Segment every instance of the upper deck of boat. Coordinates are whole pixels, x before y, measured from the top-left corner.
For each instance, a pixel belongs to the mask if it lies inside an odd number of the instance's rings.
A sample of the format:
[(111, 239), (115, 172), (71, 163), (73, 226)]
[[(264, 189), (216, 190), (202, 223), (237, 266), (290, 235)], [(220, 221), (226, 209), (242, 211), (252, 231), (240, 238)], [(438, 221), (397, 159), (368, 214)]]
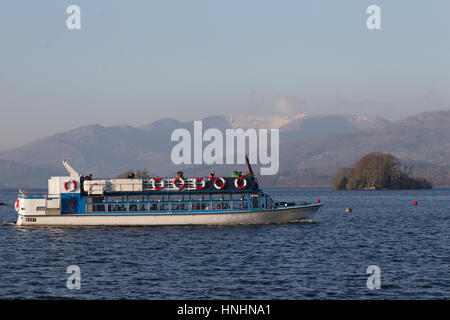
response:
[(109, 179), (87, 180), (81, 181), (82, 187), (81, 193), (92, 195), (126, 193), (140, 194), (153, 193), (157, 194), (166, 193), (231, 193), (254, 192), (260, 191), (258, 183), (254, 176), (246, 176), (242, 177), (215, 177), (211, 179), (196, 177), (185, 178), (177, 177), (168, 178), (132, 179)]

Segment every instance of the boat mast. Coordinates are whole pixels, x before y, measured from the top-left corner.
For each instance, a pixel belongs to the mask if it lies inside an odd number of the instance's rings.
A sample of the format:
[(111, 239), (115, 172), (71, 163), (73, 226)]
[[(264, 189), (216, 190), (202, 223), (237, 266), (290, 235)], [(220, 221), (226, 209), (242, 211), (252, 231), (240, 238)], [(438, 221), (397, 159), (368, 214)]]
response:
[(66, 160), (63, 160), (62, 163), (63, 165), (66, 169), (71, 177), (74, 177), (79, 178), (80, 176), (80, 174), (73, 169), (68, 163)]
[(249, 159), (248, 155), (245, 155), (245, 159), (249, 170), (250, 175), (253, 177), (254, 175), (251, 165), (249, 161)]

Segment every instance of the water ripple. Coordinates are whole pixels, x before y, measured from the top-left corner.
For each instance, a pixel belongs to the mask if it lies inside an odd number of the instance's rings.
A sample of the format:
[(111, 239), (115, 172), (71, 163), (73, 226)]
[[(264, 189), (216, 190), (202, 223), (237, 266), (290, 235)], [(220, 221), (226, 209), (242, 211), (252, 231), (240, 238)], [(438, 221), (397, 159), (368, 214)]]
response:
[[(321, 199), (325, 206), (313, 223), (253, 226), (163, 227), (18, 227), (14, 225), (15, 213), (10, 206), (0, 207), (1, 228), (0, 241), (2, 248), (0, 252), (0, 298), (65, 299), (316, 299), (450, 299), (450, 238), (450, 197), (443, 197), (443, 189), (410, 191), (341, 192), (324, 189), (287, 188), (269, 190), (274, 197), (287, 201)], [(81, 290), (69, 290), (66, 286), (68, 265), (78, 265), (81, 270)], [(366, 269), (370, 265), (378, 265), (381, 270), (381, 290), (368, 290)], [(14, 192), (0, 191), (0, 199), (13, 203), (16, 196)], [(417, 199), (421, 205), (414, 207), (410, 204)], [(345, 213), (346, 207), (352, 207), (353, 213)]]

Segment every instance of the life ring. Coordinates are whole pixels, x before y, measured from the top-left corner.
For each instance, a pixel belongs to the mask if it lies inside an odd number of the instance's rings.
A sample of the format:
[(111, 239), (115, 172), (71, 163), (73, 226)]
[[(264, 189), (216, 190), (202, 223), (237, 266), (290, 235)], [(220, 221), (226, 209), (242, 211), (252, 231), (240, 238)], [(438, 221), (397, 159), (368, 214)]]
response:
[[(185, 187), (185, 181), (181, 178), (175, 178), (172, 183), (173, 185), (176, 189), (181, 190)], [(176, 183), (179, 182), (177, 181), (181, 182), (181, 185), (179, 186), (178, 187)]]
[[(216, 179), (215, 177), (214, 183), (214, 187), (219, 190), (223, 189), (226, 185), (226, 183), (225, 179), (221, 177), (217, 177)], [(219, 180), (223, 183), (219, 186), (217, 185), (217, 181), (219, 181)]]
[(19, 207), (19, 199), (16, 199), (15, 202), (15, 210), (18, 211)]
[[(153, 190), (157, 191), (163, 189), (164, 185), (164, 181), (160, 178), (155, 178), (151, 179), (151, 181)], [(158, 186), (157, 188), (155, 182), (159, 182), (160, 184), (159, 188)]]
[[(243, 177), (237, 177), (234, 182), (236, 188), (240, 190), (245, 188), (247, 185), (247, 180)], [(242, 180), (243, 181), (243, 185), (239, 185), (238, 182), (238, 180)]]
[(72, 192), (76, 190), (77, 189), (77, 185), (76, 181), (72, 180), (64, 183), (64, 187), (65, 191)]
[[(205, 187), (205, 183), (206, 184), (204, 179), (199, 177), (198, 177), (194, 179), (193, 184), (196, 190), (201, 190)], [(199, 181), (201, 181), (201, 185), (197, 185), (198, 180)]]

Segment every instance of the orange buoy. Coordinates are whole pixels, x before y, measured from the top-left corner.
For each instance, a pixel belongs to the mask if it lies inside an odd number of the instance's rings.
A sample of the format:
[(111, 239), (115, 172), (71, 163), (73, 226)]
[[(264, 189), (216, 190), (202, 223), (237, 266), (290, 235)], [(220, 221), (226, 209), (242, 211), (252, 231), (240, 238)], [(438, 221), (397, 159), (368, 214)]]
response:
[(321, 202), (319, 198), (318, 200), (317, 198), (316, 203), (320, 203)]
[(418, 204), (417, 200), (416, 202), (415, 200), (413, 203), (414, 206), (417, 206)]

